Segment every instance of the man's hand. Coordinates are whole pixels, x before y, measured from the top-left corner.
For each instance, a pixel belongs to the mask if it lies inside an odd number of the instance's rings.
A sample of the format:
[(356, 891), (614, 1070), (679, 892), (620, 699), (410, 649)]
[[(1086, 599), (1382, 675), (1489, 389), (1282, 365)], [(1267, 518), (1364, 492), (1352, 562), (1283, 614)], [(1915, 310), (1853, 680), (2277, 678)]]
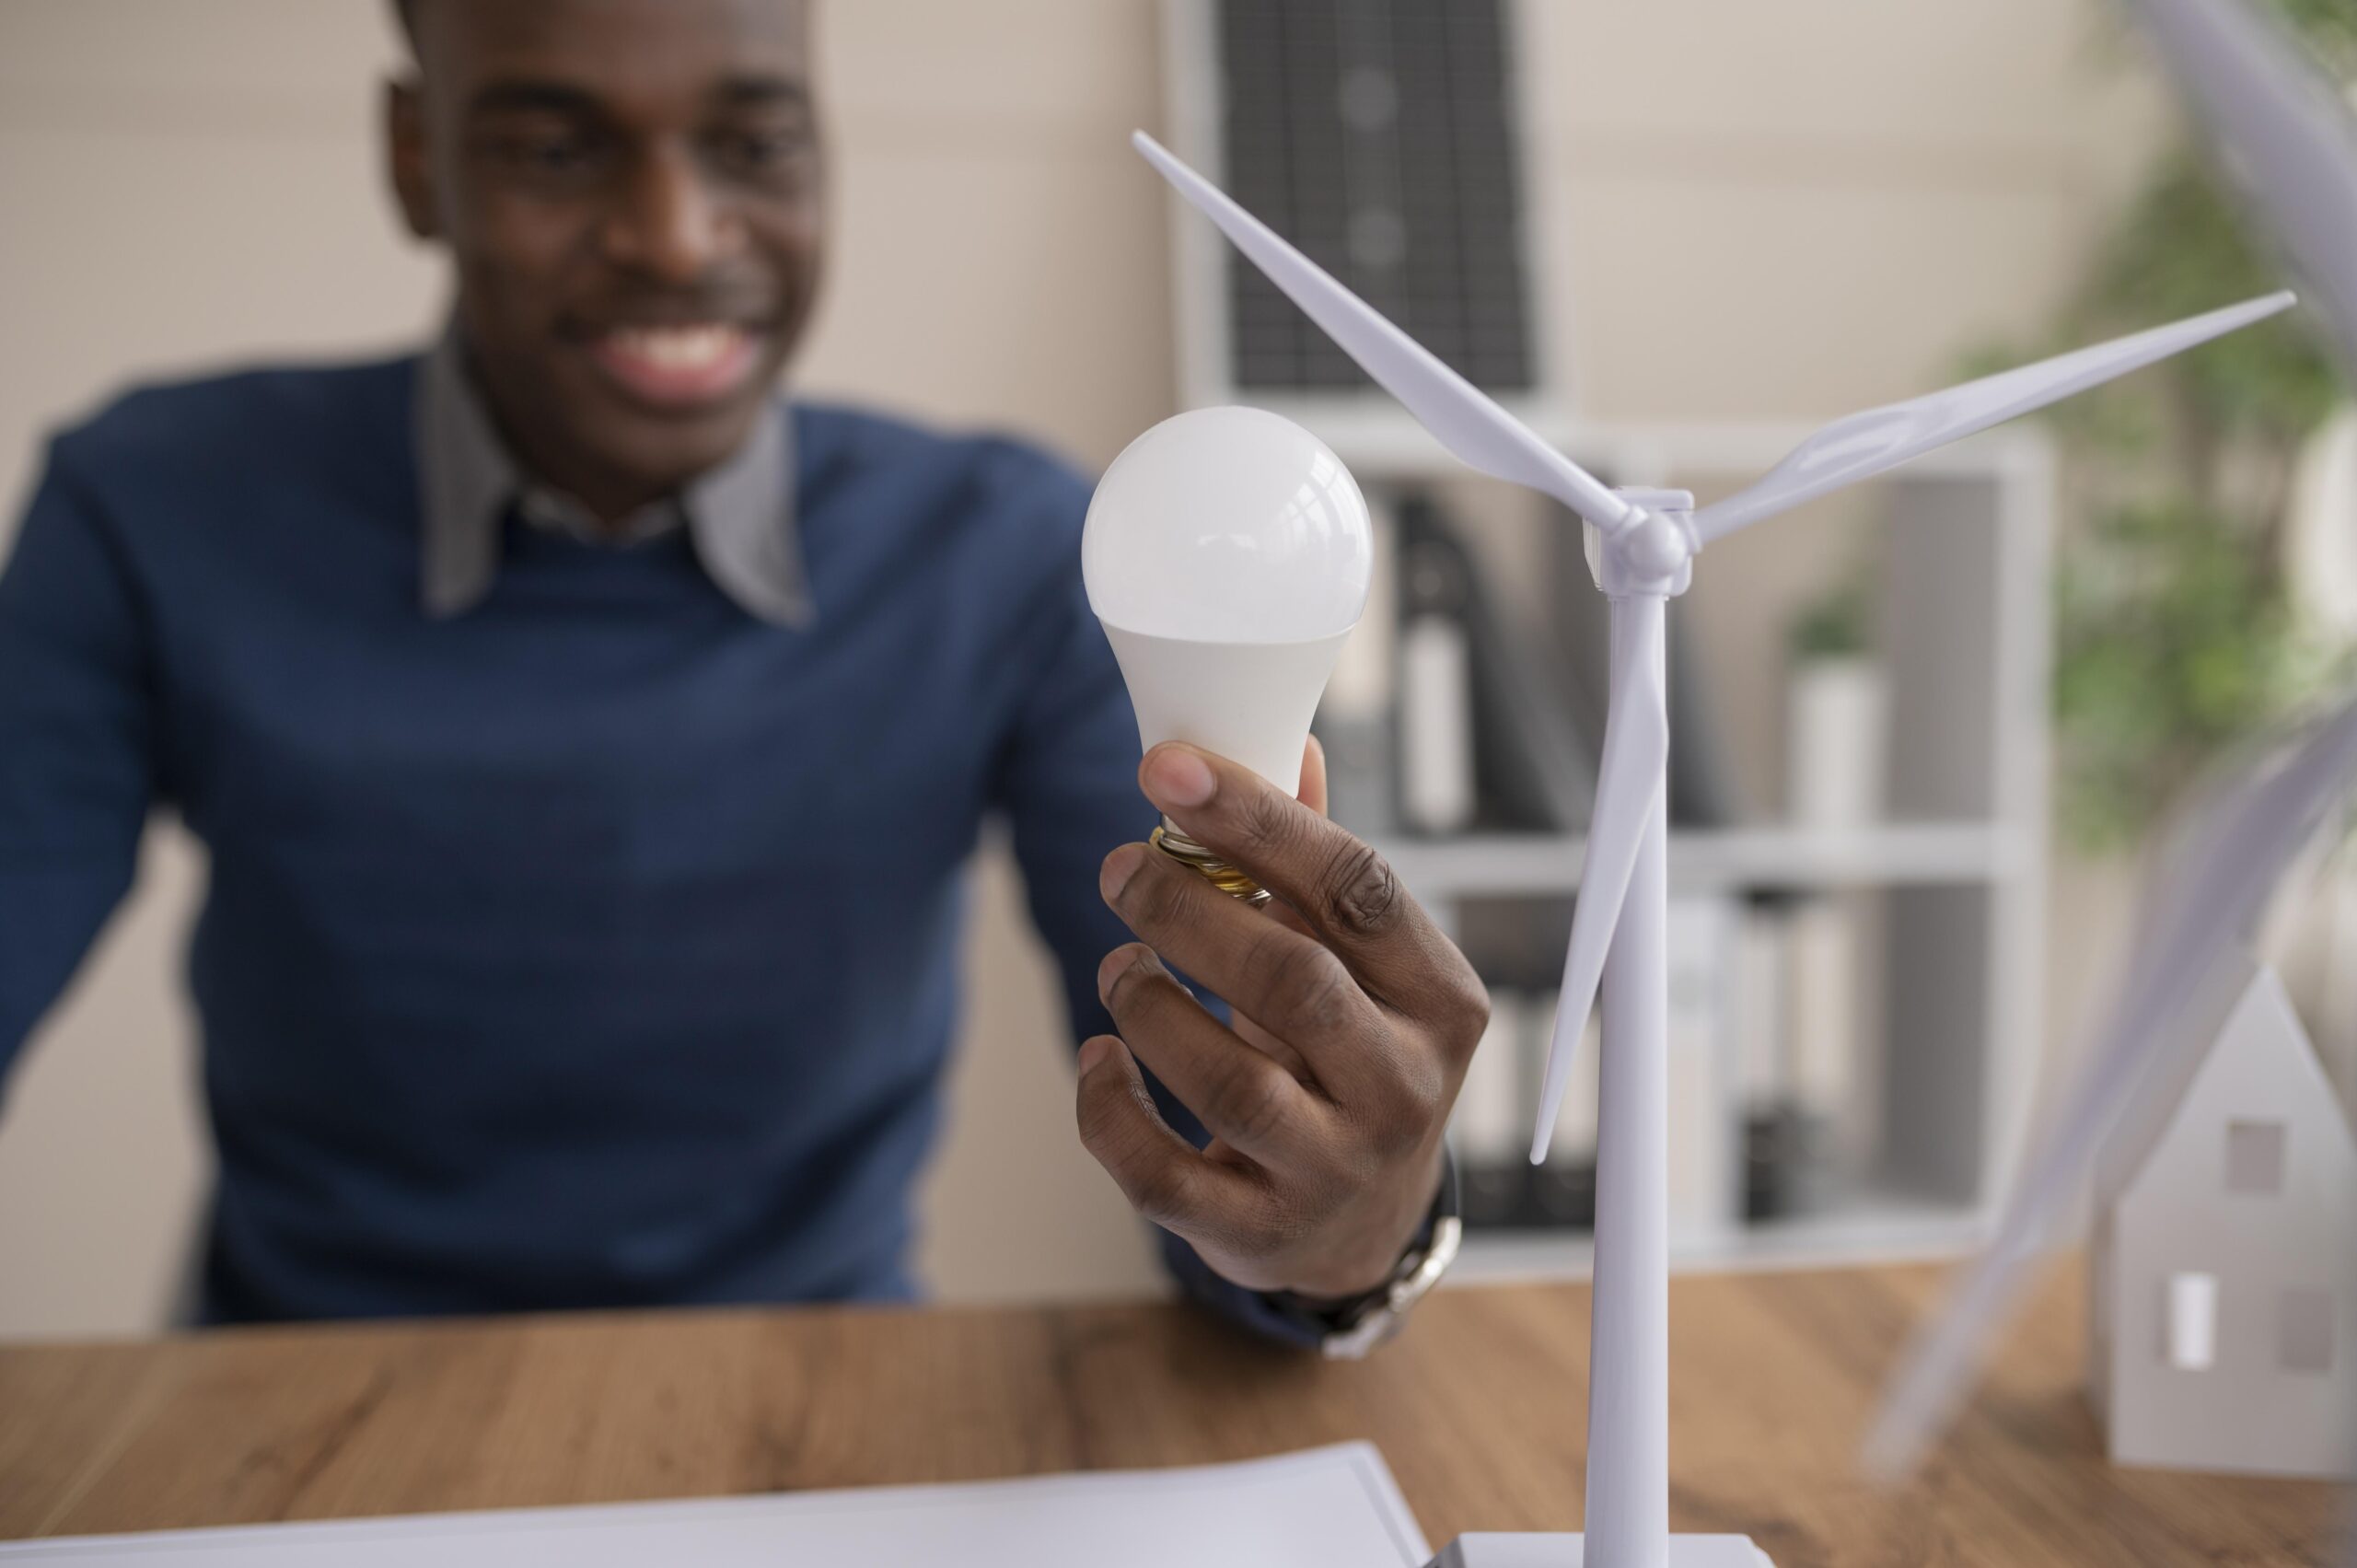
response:
[[(1243, 1287), (1340, 1298), (1381, 1284), (1419, 1227), (1436, 1193), (1444, 1126), (1489, 1011), (1481, 981), (1369, 846), (1324, 819), (1323, 756), (1312, 743), (1300, 801), (1289, 798), (1249, 770), (1182, 744), (1158, 746), (1140, 768), (1144, 793), (1190, 837), (1252, 876), (1275, 897), (1264, 912), (1243, 905), (1169, 857), (1135, 842), (1114, 850), (1101, 867), (1102, 896), (1144, 941), (1116, 949), (1100, 965), (1098, 989), (1120, 1032), (1082, 1046), (1077, 1103), (1081, 1139), (1143, 1214), (1189, 1241), (1213, 1270)], [(1194, 1112), (1213, 1137), (1200, 1153), (1161, 1120), (1143, 1083), (1141, 1063)], [(1157, 953), (1231, 1005), (1236, 1027), (1223, 1026), (1174, 979)]]

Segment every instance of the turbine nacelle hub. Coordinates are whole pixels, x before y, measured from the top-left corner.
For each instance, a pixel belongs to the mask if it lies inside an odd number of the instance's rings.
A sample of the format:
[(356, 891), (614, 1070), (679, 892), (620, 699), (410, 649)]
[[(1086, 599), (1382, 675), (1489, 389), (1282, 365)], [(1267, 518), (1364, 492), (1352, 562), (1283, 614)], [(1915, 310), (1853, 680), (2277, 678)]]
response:
[(1591, 523), (1585, 525), (1585, 552), (1597, 587), (1609, 598), (1650, 597), (1666, 598), (1681, 595), (1691, 586), (1692, 561), (1702, 546), (1693, 520), (1694, 498), (1690, 492), (1629, 486), (1615, 493), (1635, 509), (1635, 514), (1609, 537)]

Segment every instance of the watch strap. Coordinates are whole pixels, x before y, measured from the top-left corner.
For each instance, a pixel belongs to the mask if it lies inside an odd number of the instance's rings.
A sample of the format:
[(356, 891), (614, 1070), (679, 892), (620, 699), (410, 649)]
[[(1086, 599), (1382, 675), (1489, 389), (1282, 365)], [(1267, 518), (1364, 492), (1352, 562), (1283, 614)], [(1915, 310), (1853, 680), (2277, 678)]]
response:
[(1329, 1358), (1355, 1360), (1399, 1332), (1410, 1309), (1428, 1292), (1455, 1260), (1462, 1237), (1461, 1189), (1453, 1153), (1444, 1145), (1441, 1177), (1431, 1209), (1385, 1281), (1359, 1295), (1337, 1300), (1304, 1297), (1289, 1292), (1262, 1293), (1262, 1299), (1301, 1338), (1315, 1343)]

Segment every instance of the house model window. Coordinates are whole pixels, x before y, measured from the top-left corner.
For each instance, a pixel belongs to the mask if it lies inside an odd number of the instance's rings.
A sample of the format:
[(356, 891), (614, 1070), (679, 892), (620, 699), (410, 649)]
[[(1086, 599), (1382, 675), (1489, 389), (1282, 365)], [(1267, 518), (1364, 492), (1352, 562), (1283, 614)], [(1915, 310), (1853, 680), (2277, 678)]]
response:
[(2228, 1192), (2249, 1195), (2273, 1195), (2282, 1191), (2286, 1164), (2286, 1129), (2282, 1122), (2233, 1121), (2227, 1124), (2225, 1181)]
[(2215, 1360), (2218, 1282), (2216, 1275), (2200, 1272), (2173, 1273), (2168, 1280), (2166, 1322), (2166, 1349), (2168, 1364), (2178, 1370), (2210, 1370)]
[(2287, 1372), (2320, 1374), (2332, 1370), (2334, 1316), (2332, 1293), (2314, 1288), (2292, 1288), (2282, 1294), (2279, 1312), (2279, 1354), (2282, 1369)]

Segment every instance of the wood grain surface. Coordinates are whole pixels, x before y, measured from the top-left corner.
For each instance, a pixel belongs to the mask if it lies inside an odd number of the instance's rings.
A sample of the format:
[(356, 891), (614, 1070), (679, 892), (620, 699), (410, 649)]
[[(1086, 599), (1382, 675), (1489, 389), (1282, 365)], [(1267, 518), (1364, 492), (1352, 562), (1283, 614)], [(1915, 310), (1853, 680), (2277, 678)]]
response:
[[(0, 1349), (0, 1538), (958, 1480), (1234, 1459), (1359, 1437), (1377, 1443), (1435, 1546), (1464, 1529), (1570, 1529), (1580, 1524), (1588, 1295), (1583, 1286), (1531, 1286), (1446, 1290), (1425, 1303), (1409, 1334), (1363, 1365), (1329, 1364), (1257, 1342), (1178, 1306), (682, 1312), (220, 1331), (138, 1343)], [(1939, 1270), (1901, 1268), (1683, 1278), (1673, 1288), (1673, 1520), (1682, 1529), (1749, 1532), (1782, 1568), (2325, 1563), (2336, 1531), (2331, 1489), (2318, 1484), (2119, 1469), (2106, 1464), (2078, 1380), (2081, 1333), (2075, 1269), (2050, 1279), (1939, 1458), (1908, 1487), (1878, 1491), (1854, 1473), (1853, 1449), (1902, 1335), (1935, 1298)]]

